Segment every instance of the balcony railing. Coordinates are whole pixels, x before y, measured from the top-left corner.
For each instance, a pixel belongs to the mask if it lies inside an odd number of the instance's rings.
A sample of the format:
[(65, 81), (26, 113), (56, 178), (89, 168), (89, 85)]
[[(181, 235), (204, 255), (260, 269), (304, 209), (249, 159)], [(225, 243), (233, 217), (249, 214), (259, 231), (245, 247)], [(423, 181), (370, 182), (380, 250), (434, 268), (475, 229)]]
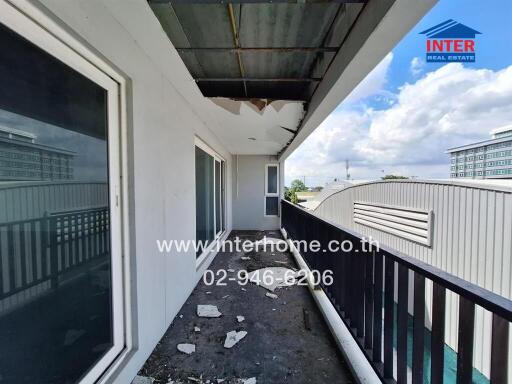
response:
[(109, 253), (109, 216), (107, 207), (101, 207), (84, 210), (78, 210), (45, 215), (40, 218), (0, 223), (0, 260), (5, 260), (6, 272), (0, 274), (0, 301), (42, 283), (49, 281), (52, 289), (57, 288), (61, 279), (74, 273), (79, 273), (81, 267), (98, 260), (103, 260), (105, 255)]
[[(370, 248), (362, 236), (318, 217), (282, 199), (282, 226), (291, 240), (311, 241), (316, 240), (320, 243), (321, 253), (301, 249), (301, 253), (309, 267), (322, 273), (327, 270), (332, 270), (334, 283), (328, 286), (321, 284), (321, 288), (325, 291), (338, 313), (349, 329), (365, 355), (383, 382), (407, 383), (408, 367), (412, 372), (412, 384), (424, 383), (425, 371), (424, 358), (427, 334), (425, 326), (425, 310), (427, 303), (425, 296), (425, 284), (429, 279), (433, 284), (432, 304), (432, 321), (430, 337), (430, 383), (442, 383), (445, 369), (444, 364), (446, 296), (448, 290), (459, 296), (458, 348), (457, 359), (457, 383), (472, 383), (475, 322), (475, 305), (492, 312), (492, 326), (490, 364), (490, 383), (507, 383), (508, 365), (509, 323), (512, 319), (512, 301), (420, 261), (383, 246)], [(330, 251), (328, 244), (333, 240), (340, 242), (347, 240), (354, 246), (350, 251)], [(409, 312), (413, 313), (412, 352), (412, 363), (409, 368), (407, 358), (410, 339), (408, 328)], [(413, 304), (411, 312), (408, 304), (410, 294)], [(394, 359), (396, 359), (396, 377), (394, 373)], [(395, 347), (394, 332), (396, 332), (396, 352)], [(413, 282), (408, 280), (413, 275)]]

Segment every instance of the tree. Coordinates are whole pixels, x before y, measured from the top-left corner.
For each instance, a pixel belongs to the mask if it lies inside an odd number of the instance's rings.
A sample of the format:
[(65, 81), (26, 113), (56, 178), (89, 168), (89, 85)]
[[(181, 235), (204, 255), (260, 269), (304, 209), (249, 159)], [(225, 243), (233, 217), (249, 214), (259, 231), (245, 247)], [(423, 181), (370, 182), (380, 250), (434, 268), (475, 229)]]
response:
[(296, 193), (297, 192), (301, 192), (306, 191), (308, 190), (304, 183), (300, 180), (296, 179), (292, 181), (291, 186), (290, 188), (286, 187), (284, 189), (284, 195), (285, 199), (295, 204), (297, 204), (298, 203), (298, 199)]
[(305, 186), (304, 182), (298, 179), (296, 179), (292, 181), (290, 189), (294, 191), (294, 192), (298, 192), (307, 191), (307, 187)]
[(384, 175), (386, 176), (382, 177), (382, 180), (390, 180), (405, 179), (409, 179), (408, 177), (397, 175)]

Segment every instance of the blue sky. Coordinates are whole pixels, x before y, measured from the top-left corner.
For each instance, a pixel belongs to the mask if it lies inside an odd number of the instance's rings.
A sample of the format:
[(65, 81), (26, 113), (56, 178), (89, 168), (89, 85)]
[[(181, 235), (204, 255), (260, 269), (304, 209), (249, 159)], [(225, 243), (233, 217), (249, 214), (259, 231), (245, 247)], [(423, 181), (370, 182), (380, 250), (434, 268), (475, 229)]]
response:
[[(345, 178), (345, 158), (350, 160), (352, 179), (374, 179), (390, 173), (423, 178), (449, 178), (449, 163), (445, 150), (450, 147), (488, 138), (491, 129), (512, 123), (512, 21), (512, 2), (501, 0), (441, 0), (401, 41), (326, 120), (286, 161), (286, 185), (296, 178), (305, 178), (308, 185), (323, 185), (336, 177)], [(418, 33), (448, 19), (453, 19), (481, 32), (476, 39), (476, 63), (462, 64), (425, 63), (425, 37)]]

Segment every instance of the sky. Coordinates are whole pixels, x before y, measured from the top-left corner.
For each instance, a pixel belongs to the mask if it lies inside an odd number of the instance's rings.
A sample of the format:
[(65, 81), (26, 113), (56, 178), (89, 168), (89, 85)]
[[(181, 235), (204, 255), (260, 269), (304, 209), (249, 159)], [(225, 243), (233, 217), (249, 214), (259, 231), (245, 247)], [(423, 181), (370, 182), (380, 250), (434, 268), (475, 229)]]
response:
[[(351, 178), (359, 180), (377, 179), (389, 173), (422, 179), (449, 177), (450, 165), (446, 149), (490, 138), (489, 131), (494, 128), (512, 124), (512, 17), (512, 1), (500, 0), (440, 0), (438, 4), (416, 25), (285, 162), (286, 186), (296, 179), (305, 180), (308, 187), (323, 186), (335, 178), (346, 179), (345, 163), (349, 160)], [(475, 38), (476, 61), (472, 63), (425, 63), (425, 36), (418, 33), (448, 19), (453, 19), (482, 33)]]

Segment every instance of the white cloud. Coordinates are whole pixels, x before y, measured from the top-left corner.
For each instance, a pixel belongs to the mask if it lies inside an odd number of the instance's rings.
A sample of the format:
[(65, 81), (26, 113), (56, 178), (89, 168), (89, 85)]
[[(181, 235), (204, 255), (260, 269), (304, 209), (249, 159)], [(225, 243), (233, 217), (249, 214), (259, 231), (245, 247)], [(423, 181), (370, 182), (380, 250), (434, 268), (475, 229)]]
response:
[(381, 171), (425, 178), (445, 178), (449, 176), (448, 156), (443, 152), (448, 148), (490, 138), (489, 130), (512, 123), (512, 66), (498, 71), (483, 69), (466, 68), (462, 64), (452, 63), (424, 75), (414, 83), (403, 85), (395, 96), (396, 102), (385, 110), (377, 110), (367, 107), (358, 110), (342, 108), (335, 111), (287, 161), (287, 182), (294, 176), (311, 175), (327, 180), (331, 176), (343, 176), (345, 172), (344, 158), (352, 160), (352, 177), (361, 179), (376, 178), (382, 175)]
[(410, 67), (410, 72), (411, 72), (413, 76), (417, 76), (421, 74), (423, 71), (425, 66), (425, 62), (420, 58), (419, 57), (415, 57), (411, 60)]
[(388, 70), (392, 62), (393, 58), (393, 53), (389, 52), (373, 70), (367, 75), (349, 95), (345, 100), (345, 102), (353, 102), (377, 93), (382, 90), (387, 81), (387, 76)]

